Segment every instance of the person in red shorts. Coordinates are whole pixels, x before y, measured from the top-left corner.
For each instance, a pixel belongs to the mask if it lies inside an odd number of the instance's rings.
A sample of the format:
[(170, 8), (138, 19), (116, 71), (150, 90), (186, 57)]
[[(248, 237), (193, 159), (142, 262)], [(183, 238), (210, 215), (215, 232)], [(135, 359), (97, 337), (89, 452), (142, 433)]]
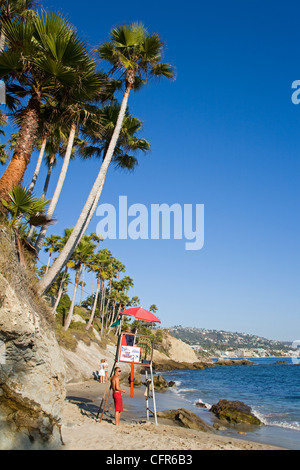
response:
[(123, 410), (123, 404), (122, 393), (125, 393), (125, 390), (120, 388), (120, 382), (119, 378), (120, 376), (121, 370), (118, 366), (115, 368), (115, 372), (114, 375), (111, 380), (111, 387), (113, 391), (113, 395), (115, 407), (115, 424), (119, 426), (120, 417)]

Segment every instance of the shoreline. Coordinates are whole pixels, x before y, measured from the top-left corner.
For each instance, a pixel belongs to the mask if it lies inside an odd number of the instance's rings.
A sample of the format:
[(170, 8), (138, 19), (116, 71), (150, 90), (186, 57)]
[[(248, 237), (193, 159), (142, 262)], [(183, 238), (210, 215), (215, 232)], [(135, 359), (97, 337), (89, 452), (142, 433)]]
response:
[[(184, 428), (173, 423), (169, 420), (158, 418), (158, 424), (156, 427), (153, 418), (146, 422), (146, 409), (144, 393), (145, 387), (134, 387), (134, 397), (130, 399), (130, 387), (122, 385), (126, 391), (123, 397), (124, 407), (119, 426), (114, 425), (114, 407), (111, 392), (101, 424), (96, 418), (106, 385), (100, 383), (95, 380), (90, 381), (71, 384), (66, 385), (67, 393), (63, 414), (61, 431), (64, 444), (59, 448), (62, 450), (161, 450), (286, 450), (280, 447), (230, 435), (225, 435), (219, 432), (211, 433)], [(182, 399), (168, 391), (155, 393), (158, 412), (164, 409), (176, 409), (180, 407), (184, 407)], [(152, 399), (150, 403), (152, 407)]]

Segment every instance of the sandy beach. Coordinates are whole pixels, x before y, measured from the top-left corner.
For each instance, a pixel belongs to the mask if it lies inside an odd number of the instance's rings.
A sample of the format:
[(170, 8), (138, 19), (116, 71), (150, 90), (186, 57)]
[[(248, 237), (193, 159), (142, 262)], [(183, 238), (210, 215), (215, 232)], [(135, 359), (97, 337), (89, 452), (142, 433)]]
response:
[[(124, 409), (119, 427), (114, 425), (114, 408), (111, 393), (101, 424), (97, 418), (97, 414), (106, 386), (94, 380), (76, 384), (68, 384), (67, 389), (67, 396), (64, 409), (62, 423), (62, 435), (64, 443), (60, 450), (176, 450), (279, 450), (280, 448), (265, 444), (225, 436), (188, 429), (175, 425), (169, 420), (158, 419), (158, 426), (151, 420), (147, 422), (145, 408), (144, 387), (134, 389), (134, 397), (130, 398), (129, 388), (125, 386), (127, 392), (123, 395)], [(168, 409), (176, 408), (176, 403), (170, 403), (168, 395)], [(156, 393), (157, 402), (164, 393)]]

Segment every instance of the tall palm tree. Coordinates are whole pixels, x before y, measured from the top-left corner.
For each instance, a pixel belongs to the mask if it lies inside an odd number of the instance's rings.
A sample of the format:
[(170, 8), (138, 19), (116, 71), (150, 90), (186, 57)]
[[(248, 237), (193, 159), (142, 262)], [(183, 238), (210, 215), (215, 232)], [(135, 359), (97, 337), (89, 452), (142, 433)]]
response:
[(45, 252), (48, 252), (49, 254), (48, 260), (45, 272), (49, 269), (50, 264), (53, 253), (59, 251), (61, 240), (62, 240), (60, 236), (56, 235), (50, 235), (52, 236), (46, 238), (44, 245), (45, 245)]
[(92, 255), (96, 245), (92, 243), (89, 236), (85, 235), (77, 246), (76, 250), (73, 254), (73, 260), (75, 264), (75, 278), (73, 294), (70, 308), (66, 319), (64, 325), (63, 330), (67, 331), (70, 325), (72, 319), (75, 302), (76, 295), (78, 286), (80, 280), (80, 276), (82, 265), (87, 262)]
[(149, 311), (154, 313), (154, 314), (156, 313), (158, 309), (156, 305), (154, 304), (153, 304), (149, 307)]
[[(60, 284), (57, 295), (55, 303), (52, 310), (52, 314), (54, 315), (56, 314), (56, 310), (59, 304), (61, 297), (65, 290), (66, 285), (70, 282), (70, 278), (68, 272), (69, 268), (73, 268), (74, 266), (74, 262), (71, 258), (66, 265), (64, 269), (60, 274), (61, 278)], [(62, 249), (70, 235), (73, 229), (68, 229), (67, 227), (64, 231), (64, 235), (62, 236), (58, 244), (59, 246), (58, 252)]]
[(103, 273), (105, 269), (109, 263), (109, 257), (108, 250), (100, 250), (96, 255), (92, 257), (91, 262), (95, 267), (95, 268), (97, 275), (97, 284), (95, 296), (92, 311), (88, 322), (85, 330), (89, 330), (89, 329), (93, 323), (95, 314), (96, 307), (100, 290), (100, 286), (101, 282), (103, 279)]
[(110, 41), (102, 45), (98, 50), (100, 58), (109, 61), (112, 66), (112, 72), (119, 72), (124, 80), (125, 85), (125, 89), (117, 121), (105, 157), (90, 193), (75, 226), (71, 236), (66, 245), (57, 259), (48, 272), (39, 283), (39, 287), (42, 292), (46, 291), (64, 266), (72, 254), (87, 227), (86, 221), (90, 219), (96, 208), (105, 180), (108, 168), (112, 160), (114, 153), (120, 134), (124, 117), (126, 112), (128, 100), (131, 90), (145, 82), (147, 78), (164, 76), (170, 79), (174, 77), (174, 70), (170, 64), (161, 63), (163, 48), (163, 44), (157, 34), (150, 35), (143, 25), (139, 24), (134, 24), (130, 26), (121, 26), (112, 30), (110, 37)]
[[(29, 97), (28, 103), (25, 108), (22, 119), (19, 138), (12, 158), (6, 170), (0, 180), (0, 197), (5, 199), (12, 187), (17, 186), (22, 179), (31, 157), (38, 129), (41, 105), (44, 100), (50, 100), (57, 95), (62, 96), (62, 89), (65, 96), (72, 94), (75, 86), (77, 95), (83, 92), (90, 78), (95, 76), (95, 62), (90, 56), (84, 43), (80, 41), (72, 27), (58, 14), (47, 14), (43, 16), (35, 16), (32, 21), (21, 22), (20, 20), (6, 21), (3, 25), (8, 46), (0, 55), (0, 73), (7, 83), (7, 87), (14, 91), (16, 96)], [(102, 84), (101, 80), (94, 80), (92, 86), (95, 92)]]

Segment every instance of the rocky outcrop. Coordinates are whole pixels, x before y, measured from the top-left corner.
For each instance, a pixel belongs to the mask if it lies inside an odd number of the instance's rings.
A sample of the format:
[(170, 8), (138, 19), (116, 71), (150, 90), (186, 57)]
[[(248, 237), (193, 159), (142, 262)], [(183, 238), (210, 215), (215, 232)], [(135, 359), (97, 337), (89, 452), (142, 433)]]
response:
[(240, 401), (230, 401), (222, 399), (218, 403), (213, 405), (210, 410), (213, 413), (221, 420), (234, 424), (240, 424), (240, 423), (252, 425), (261, 425), (262, 423), (252, 412), (251, 407)]
[(27, 449), (41, 449), (54, 448), (61, 445), (60, 420), (65, 396), (64, 376), (65, 371), (63, 358), (55, 336), (53, 325), (50, 324), (43, 312), (43, 301), (39, 301), (40, 306), (34, 305), (30, 297), (19, 291), (0, 274), (0, 340), (2, 347), (0, 361), (0, 450)]
[(203, 370), (209, 366), (214, 366), (213, 362), (201, 361), (193, 349), (189, 345), (174, 337), (165, 330), (162, 341), (162, 348), (165, 352), (154, 350), (153, 357), (153, 367), (155, 371), (167, 371), (183, 369), (199, 369)]
[(290, 363), (286, 361), (282, 360), (279, 360), (273, 363), (270, 364), (272, 365), (290, 365)]
[(216, 362), (215, 364), (218, 365), (250, 365), (254, 364), (254, 362), (250, 360), (246, 359), (233, 359), (223, 358), (219, 358)]
[(157, 417), (165, 419), (171, 419), (177, 424), (190, 429), (198, 430), (206, 432), (214, 432), (214, 429), (200, 418), (198, 415), (184, 408), (182, 408), (175, 410), (169, 410), (161, 411), (157, 412)]
[(178, 362), (174, 361), (171, 359), (166, 359), (160, 362), (155, 362), (153, 367), (155, 371), (159, 371), (163, 372), (175, 370), (192, 369), (204, 370), (205, 368), (213, 366), (213, 364), (209, 363), (196, 362), (194, 363), (182, 362)]

